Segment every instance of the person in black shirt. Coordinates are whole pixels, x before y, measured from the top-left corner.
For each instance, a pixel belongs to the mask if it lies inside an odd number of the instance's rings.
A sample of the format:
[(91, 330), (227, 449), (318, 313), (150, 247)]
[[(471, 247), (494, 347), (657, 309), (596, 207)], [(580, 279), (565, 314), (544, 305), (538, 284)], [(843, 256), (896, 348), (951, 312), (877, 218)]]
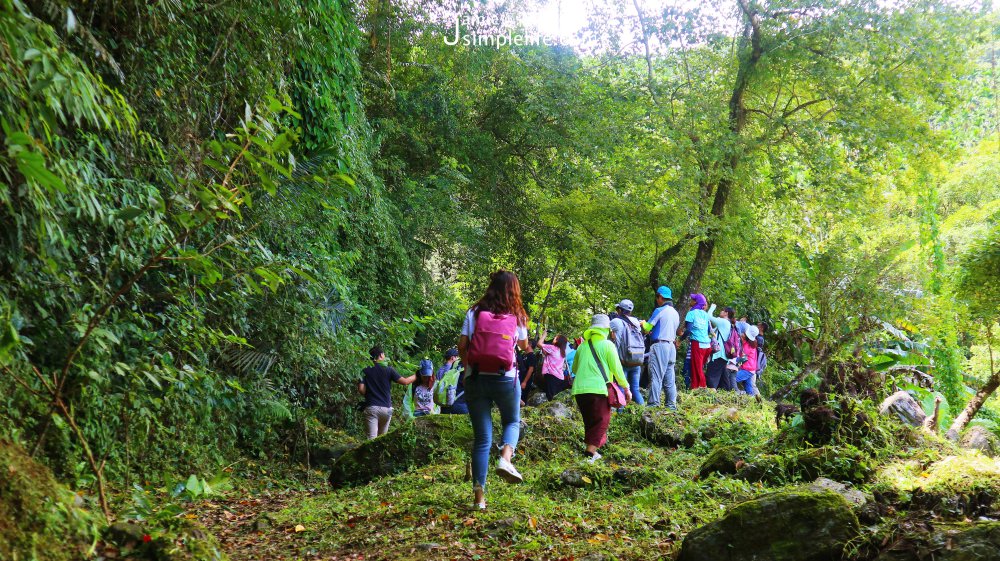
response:
[(415, 374), (404, 378), (394, 369), (386, 365), (386, 357), (381, 347), (375, 346), (369, 351), (374, 365), (364, 369), (358, 387), (359, 392), (365, 397), (364, 417), (366, 422), (368, 439), (373, 439), (387, 432), (393, 411), (391, 399), (391, 383), (396, 382), (403, 385), (412, 384), (416, 378)]

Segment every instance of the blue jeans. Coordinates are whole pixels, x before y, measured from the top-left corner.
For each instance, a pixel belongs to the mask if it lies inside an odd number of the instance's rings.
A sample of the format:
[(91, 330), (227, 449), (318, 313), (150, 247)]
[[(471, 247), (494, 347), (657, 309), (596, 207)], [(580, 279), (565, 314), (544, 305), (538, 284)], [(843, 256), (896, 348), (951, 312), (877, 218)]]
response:
[(517, 377), (512, 377), (485, 375), (478, 375), (465, 380), (466, 401), (474, 434), (474, 440), (471, 459), (473, 479), (473, 485), (479, 485), (485, 490), (493, 428), (491, 412), (494, 403), (498, 408), (503, 426), (502, 444), (516, 450), (520, 429), (520, 406), (521, 388)]
[(640, 364), (640, 366), (628, 367), (625, 370), (626, 377), (628, 381), (633, 401), (639, 405), (644, 405), (645, 401), (640, 392), (640, 379), (642, 367)]
[(650, 347), (649, 369), (650, 371), (649, 406), (659, 406), (661, 390), (665, 395), (666, 405), (671, 409), (676, 409), (676, 401), (675, 366), (677, 350), (672, 342), (657, 342)]
[(745, 391), (748, 395), (755, 396), (759, 393), (756, 387), (756, 374), (746, 370), (740, 369), (736, 375), (736, 382), (744, 382)]

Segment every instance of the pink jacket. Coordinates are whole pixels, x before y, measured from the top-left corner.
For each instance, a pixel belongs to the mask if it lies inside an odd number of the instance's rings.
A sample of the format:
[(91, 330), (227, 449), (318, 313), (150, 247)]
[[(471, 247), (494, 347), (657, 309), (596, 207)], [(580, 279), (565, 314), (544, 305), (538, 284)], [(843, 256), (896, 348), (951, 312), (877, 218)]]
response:
[(544, 360), (542, 369), (542, 373), (546, 375), (550, 375), (560, 380), (564, 379), (564, 358), (558, 346), (547, 344), (541, 344), (542, 352), (544, 356)]
[(738, 367), (742, 370), (746, 370), (750, 372), (757, 372), (757, 349), (751, 345), (750, 341), (743, 338), (742, 345), (743, 343), (743, 354), (748, 360)]

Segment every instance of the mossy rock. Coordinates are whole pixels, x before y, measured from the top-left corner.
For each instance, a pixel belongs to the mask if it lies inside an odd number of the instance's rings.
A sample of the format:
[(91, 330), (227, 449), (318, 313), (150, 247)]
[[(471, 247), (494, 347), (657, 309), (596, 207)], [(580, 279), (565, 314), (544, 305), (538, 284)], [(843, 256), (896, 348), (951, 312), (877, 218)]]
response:
[(79, 507), (77, 497), (57, 482), (48, 468), (31, 459), (21, 446), (10, 441), (0, 440), (0, 560), (43, 559), (48, 561), (75, 560), (83, 558), (97, 531), (97, 522), (91, 514)]
[(875, 561), (924, 561), (932, 559), (938, 561), (992, 561), (1000, 558), (1000, 522), (981, 522), (969, 524), (952, 524), (935, 526), (931, 532), (906, 534), (905, 539), (896, 540), (892, 550), (883, 552)]
[[(133, 522), (119, 521), (104, 530), (104, 538), (107, 545), (117, 546), (120, 550), (128, 552), (128, 559), (148, 561), (227, 561), (228, 557), (219, 543), (204, 527), (190, 520), (177, 518), (170, 520), (167, 527), (151, 530)], [(142, 538), (147, 535), (153, 536), (147, 541)]]
[(468, 415), (431, 415), (411, 420), (403, 420), (392, 430), (386, 434), (362, 444), (346, 452), (333, 462), (329, 479), (331, 485), (336, 488), (345, 485), (365, 484), (379, 477), (400, 473), (414, 465), (426, 463), (432, 459), (458, 450), (469, 451), (473, 437)]
[(977, 454), (968, 454), (959, 456), (951, 456), (933, 464), (923, 472), (915, 474), (912, 488), (903, 488), (912, 492), (911, 505), (934, 511), (942, 515), (958, 517), (987, 515), (993, 513), (994, 507), (1000, 500), (1000, 467), (995, 460)]
[(151, 530), (133, 522), (116, 522), (104, 530), (104, 540), (106, 545), (113, 545), (128, 553), (127, 559), (138, 561), (225, 561), (229, 559), (213, 535), (198, 523), (180, 518), (170, 519), (167, 527)]
[(818, 493), (799, 489), (775, 493), (742, 503), (734, 507), (722, 518), (690, 532), (684, 539), (678, 561), (834, 561), (842, 558), (846, 544), (858, 535), (861, 526), (847, 501), (837, 493), (825, 492)]
[(665, 410), (651, 410), (643, 412), (640, 423), (641, 435), (656, 445), (673, 448), (692, 446), (701, 439), (700, 427), (681, 413)]
[(737, 476), (747, 481), (780, 484), (797, 481), (812, 481), (819, 477), (825, 477), (835, 480), (856, 483), (868, 481), (874, 474), (873, 462), (859, 450), (850, 447), (826, 446), (793, 452), (786, 455), (770, 454), (762, 454), (747, 460), (746, 465), (738, 471)]
[(150, 544), (152, 553), (151, 559), (157, 561), (227, 561), (228, 559), (221, 546), (213, 535), (200, 525), (189, 520), (182, 520), (166, 531), (152, 540)]
[(741, 448), (737, 446), (721, 446), (713, 449), (702, 463), (699, 469), (699, 477), (704, 478), (714, 473), (729, 475), (733, 475), (737, 473), (738, 469), (738, 464), (742, 458)]

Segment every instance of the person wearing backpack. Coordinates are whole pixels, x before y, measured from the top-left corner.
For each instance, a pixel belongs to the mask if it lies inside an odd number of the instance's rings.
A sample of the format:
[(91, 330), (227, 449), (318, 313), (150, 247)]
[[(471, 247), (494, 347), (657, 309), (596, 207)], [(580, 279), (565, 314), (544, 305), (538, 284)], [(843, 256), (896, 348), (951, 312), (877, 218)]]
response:
[(456, 414), (467, 415), (468, 411), (463, 380), (461, 363), (456, 360), (447, 371), (442, 374), (440, 379), (435, 384), (433, 394), (433, 401), (440, 406), (440, 414)]
[(489, 455), (493, 435), (492, 408), (495, 404), (499, 410), (503, 427), (501, 451), (496, 466), (496, 474), (509, 483), (522, 482), (523, 478), (511, 462), (520, 434), (520, 401), (521, 387), (517, 375), (515, 346), (527, 351), (527, 315), (522, 305), (520, 285), (516, 273), (499, 270), (492, 274), (485, 294), (467, 312), (458, 343), (458, 347), (464, 368), (463, 378), (470, 419), (474, 434), (471, 463), (473, 479), (474, 505), (480, 509), (485, 509), (485, 494)]
[(363, 370), (361, 379), (358, 384), (358, 392), (365, 397), (365, 405), (363, 411), (366, 424), (367, 439), (373, 439), (387, 432), (393, 412), (391, 397), (391, 383), (395, 382), (404, 385), (410, 385), (416, 380), (416, 374), (404, 378), (394, 369), (387, 365), (387, 360), (381, 347), (375, 346), (370, 349), (370, 354), (373, 364)]
[(444, 355), (444, 362), (437, 371), (435, 376), (437, 380), (442, 379), (446, 372), (454, 368), (459, 359), (459, 354), (457, 348), (453, 347), (447, 350)]
[(657, 290), (655, 296), (657, 307), (647, 322), (641, 322), (650, 339), (649, 358), (648, 367), (650, 376), (648, 406), (659, 406), (661, 391), (665, 394), (666, 406), (671, 409), (676, 409), (676, 399), (675, 366), (677, 353), (676, 336), (679, 323), (679, 314), (673, 306), (671, 289), (666, 286), (660, 286)]
[(635, 307), (631, 300), (625, 299), (617, 304), (616, 309), (617, 315), (610, 323), (610, 328), (634, 401), (639, 405), (644, 405), (645, 402), (641, 394), (639, 384), (645, 353), (645, 338), (642, 332), (641, 324), (631, 314)]
[(543, 334), (538, 343), (542, 356), (542, 371), (544, 382), (544, 389), (546, 396), (549, 401), (566, 388), (565, 364), (568, 341), (564, 335), (556, 335), (553, 344), (545, 344), (545, 335)]
[(691, 379), (690, 388), (694, 389), (706, 387), (705, 373), (704, 368), (712, 349), (709, 334), (710, 317), (707, 311), (707, 302), (705, 296), (699, 293), (690, 294), (692, 304), (684, 319), (685, 323), (685, 330), (682, 338), (689, 338), (691, 359)]
[[(712, 331), (712, 345), (713, 353), (710, 357), (706, 372), (706, 384), (708, 388), (727, 390), (736, 390), (735, 385), (730, 386), (730, 381), (727, 375), (727, 365), (729, 360), (735, 357), (738, 352), (739, 336), (734, 330), (734, 319), (735, 313), (732, 307), (726, 307), (720, 313), (720, 317), (710, 316)], [(733, 342), (729, 341), (733, 335)]]
[(768, 327), (767, 323), (763, 321), (757, 323), (757, 326), (759, 334), (756, 338), (757, 344), (757, 357), (756, 384), (759, 392), (762, 385), (762, 377), (767, 364), (767, 355), (765, 352), (765, 334)]
[(744, 383), (744, 390), (747, 394), (755, 397), (759, 403), (762, 399), (756, 385), (756, 375), (758, 367), (757, 337), (759, 334), (758, 328), (753, 325), (748, 325), (741, 336), (742, 348), (742, 355), (739, 365), (739, 370), (736, 375), (736, 381)]
[(573, 394), (583, 418), (585, 430), (585, 454), (591, 463), (601, 458), (597, 450), (606, 443), (612, 408), (624, 407), (633, 398), (618, 356), (618, 350), (614, 343), (608, 340), (610, 332), (610, 318), (604, 314), (593, 315), (591, 327), (583, 333), (585, 342), (579, 347), (573, 366), (575, 377), (573, 388)]

